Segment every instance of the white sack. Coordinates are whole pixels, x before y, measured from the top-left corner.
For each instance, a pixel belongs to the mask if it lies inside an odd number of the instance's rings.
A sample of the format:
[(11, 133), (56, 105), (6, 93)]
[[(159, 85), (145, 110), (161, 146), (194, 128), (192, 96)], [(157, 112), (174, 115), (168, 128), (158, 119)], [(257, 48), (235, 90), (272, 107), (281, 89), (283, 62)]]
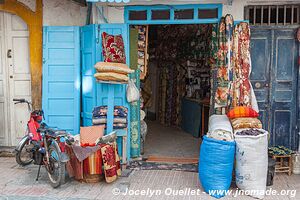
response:
[[(257, 129), (265, 133), (257, 136), (240, 135), (236, 135), (236, 133), (246, 129), (240, 129), (234, 133), (236, 144), (236, 165), (235, 169), (236, 175), (236, 184), (239, 188), (243, 190), (247, 190), (248, 194), (253, 197), (261, 199), (265, 196), (267, 176), (268, 162), (268, 132), (262, 129)], [(251, 194), (248, 193), (251, 192)]]
[(218, 140), (233, 141), (234, 139), (233, 134), (233, 130), (230, 122), (227, 116), (228, 115), (212, 115), (209, 119), (209, 124), (207, 136), (211, 138), (218, 139)]
[(134, 102), (139, 100), (140, 96), (139, 89), (138, 89), (133, 81), (134, 80), (129, 79), (127, 89), (126, 98), (127, 96), (127, 101), (130, 103)]
[(233, 133), (233, 130), (231, 124), (227, 115), (211, 115), (209, 119), (208, 131), (210, 132), (214, 132), (214, 131), (219, 129), (220, 130), (224, 130)]

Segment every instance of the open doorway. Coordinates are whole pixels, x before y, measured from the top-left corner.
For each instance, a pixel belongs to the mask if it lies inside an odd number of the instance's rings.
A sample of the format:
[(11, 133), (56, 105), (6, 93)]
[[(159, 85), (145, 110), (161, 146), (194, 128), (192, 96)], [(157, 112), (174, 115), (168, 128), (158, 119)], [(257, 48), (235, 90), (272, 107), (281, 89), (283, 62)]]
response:
[[(210, 44), (212, 29), (212, 24), (191, 24), (189, 25), (160, 25), (134, 26), (139, 29), (139, 33), (143, 33), (141, 30), (147, 30), (145, 36), (139, 34), (138, 60), (138, 65), (148, 65), (143, 69), (147, 70), (147, 74), (141, 82), (141, 86), (143, 102), (143, 109), (146, 114), (145, 120), (148, 127), (147, 135), (144, 143), (143, 156), (149, 159), (164, 158), (192, 159), (197, 160), (199, 156), (199, 152), (201, 141), (201, 136), (207, 131), (207, 127), (209, 114), (210, 88)], [(141, 58), (146, 57), (148, 53), (148, 59), (141, 60)], [(145, 40), (145, 46), (141, 41)]]

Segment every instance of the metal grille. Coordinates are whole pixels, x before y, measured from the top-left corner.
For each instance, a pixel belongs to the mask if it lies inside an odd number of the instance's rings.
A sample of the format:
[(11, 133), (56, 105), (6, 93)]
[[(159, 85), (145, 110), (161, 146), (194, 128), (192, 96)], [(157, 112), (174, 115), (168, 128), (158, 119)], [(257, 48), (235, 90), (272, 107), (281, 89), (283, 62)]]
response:
[(265, 25), (296, 25), (300, 24), (300, 18), (299, 20), (300, 12), (300, 5), (250, 5), (252, 6), (247, 6), (245, 9), (245, 19), (249, 21), (250, 25), (258, 25), (256, 26)]

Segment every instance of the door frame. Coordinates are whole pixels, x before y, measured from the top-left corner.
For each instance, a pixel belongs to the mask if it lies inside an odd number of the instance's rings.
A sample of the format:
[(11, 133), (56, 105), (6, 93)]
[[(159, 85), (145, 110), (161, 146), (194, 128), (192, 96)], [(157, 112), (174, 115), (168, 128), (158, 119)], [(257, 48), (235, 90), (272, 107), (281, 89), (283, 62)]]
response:
[[(126, 24), (128, 33), (130, 32), (130, 25), (153, 25), (176, 24), (180, 25), (189, 24), (214, 24), (219, 23), (222, 16), (223, 10), (223, 4), (184, 4), (182, 5), (157, 5), (135, 6), (124, 6), (124, 23)], [(131, 137), (130, 145), (132, 149), (132, 147), (138, 145), (138, 150), (131, 149), (131, 151), (136, 153), (132, 153), (131, 157), (140, 157), (140, 139), (141, 135), (140, 128), (140, 123), (137, 123), (137, 129), (131, 126), (131, 130), (130, 134), (133, 132), (138, 133), (138, 137)], [(177, 9), (194, 9), (194, 14), (193, 19), (187, 20), (174, 20), (174, 11)], [(198, 20), (198, 12), (196, 12), (199, 8), (208, 9), (218, 9), (218, 18), (208, 19), (204, 19)], [(170, 20), (151, 20), (151, 10), (161, 10), (163, 9), (170, 9)], [(147, 20), (129, 20), (129, 11), (140, 11), (143, 10), (147, 10)], [(140, 112), (135, 113), (134, 110), (135, 110), (133, 105), (130, 104), (131, 114), (135, 119), (133, 120), (140, 122)], [(139, 71), (131, 78), (137, 78), (136, 85), (140, 86), (140, 73)], [(130, 50), (130, 39), (129, 34), (127, 39), (128, 43), (126, 45), (129, 47), (126, 49)], [(245, 20), (240, 21), (235, 21), (234, 24), (240, 23)], [(140, 107), (140, 101), (138, 101), (136, 106)], [(130, 60), (128, 57), (128, 62), (130, 66)]]
[[(296, 126), (291, 128), (291, 130), (295, 129), (295, 147), (299, 146), (298, 145), (299, 136), (300, 130), (300, 112), (299, 114), (300, 108), (300, 89), (299, 85), (300, 81), (300, 42), (298, 42), (298, 60), (297, 83), (296, 81), (297, 87), (297, 93), (295, 97), (296, 99), (296, 107), (295, 105), (296, 111)], [(273, 51), (272, 51), (269, 65), (270, 74), (269, 81), (269, 91), (268, 96), (269, 94), (268, 111), (268, 127), (271, 132), (271, 127), (272, 129), (271, 120), (271, 109), (272, 109), (271, 105), (272, 85), (272, 81), (274, 77), (272, 79), (271, 69), (272, 71), (271, 67), (273, 63)], [(267, 25), (263, 26), (259, 26), (251, 25), (249, 30), (253, 29), (260, 30), (275, 30), (288, 29), (292, 30), (300, 28), (299, 27), (299, 25), (273, 25), (269, 26)], [(273, 41), (274, 35), (274, 32), (272, 32), (272, 37), (271, 41)], [(272, 49), (273, 47), (273, 42), (272, 43)]]
[[(3, 70), (3, 83), (5, 107), (4, 110), (4, 117), (5, 139), (1, 141), (3, 141), (3, 146), (12, 146), (16, 145), (19, 139), (17, 130), (17, 126), (18, 122), (15, 116), (16, 110), (15, 111), (17, 105), (14, 105), (13, 98), (16, 98), (14, 93), (15, 89), (15, 83), (16, 78), (20, 80), (20, 74), (18, 74), (14, 65), (14, 60), (19, 58), (14, 56), (13, 45), (13, 41), (12, 41), (14, 37), (19, 38), (19, 32), (23, 32), (26, 37), (29, 40), (29, 28), (27, 23), (19, 16), (9, 12), (4, 12), (0, 10), (1, 14), (3, 14), (2, 22), (1, 22), (3, 26), (2, 29), (3, 34), (1, 40), (2, 44), (1, 47), (1, 51)], [(19, 18), (22, 22), (28, 28), (25, 30), (17, 30), (18, 34), (11, 34), (11, 32), (14, 32), (12, 25), (13, 16)], [(7, 53), (7, 49), (11, 49), (13, 54), (11, 58), (8, 58)], [(28, 121), (29, 112), (28, 115), (24, 116), (26, 121), (22, 120), (24, 123), (24, 129)], [(30, 58), (29, 53), (29, 42), (26, 45), (28, 53), (28, 56), (26, 56), (26, 60)], [(22, 138), (25, 132), (20, 133)], [(30, 72), (25, 74), (30, 76)], [(31, 88), (29, 85), (30, 92), (31, 94)], [(18, 107), (23, 105), (19, 104)], [(30, 71), (30, 65), (29, 68)]]
[(42, 0), (35, 0), (35, 11), (33, 11), (24, 4), (15, 0), (5, 0), (3, 4), (0, 4), (0, 11), (8, 12), (16, 15), (22, 18), (28, 26), (29, 34), (29, 49), (30, 53), (29, 58), (30, 62), (31, 80), (32, 101), (34, 109), (40, 109), (42, 106), (42, 96), (41, 98), (42, 92), (42, 37), (43, 15), (43, 4)]

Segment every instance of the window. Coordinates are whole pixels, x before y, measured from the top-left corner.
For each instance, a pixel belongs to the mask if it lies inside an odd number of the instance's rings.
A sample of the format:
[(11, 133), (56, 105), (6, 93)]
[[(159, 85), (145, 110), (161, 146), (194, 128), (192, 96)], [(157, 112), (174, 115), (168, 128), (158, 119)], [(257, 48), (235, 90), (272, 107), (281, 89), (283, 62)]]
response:
[(181, 10), (175, 10), (174, 14), (174, 18), (177, 20), (178, 19), (193, 19), (194, 17), (194, 9), (183, 9)]
[(298, 5), (275, 5), (277, 6), (271, 5), (256, 5), (258, 6), (252, 5), (254, 6), (249, 6), (245, 8), (245, 19), (248, 20), (251, 25), (296, 25), (300, 24), (300, 18), (299, 20), (300, 12), (300, 6)]
[(211, 23), (218, 23), (220, 18), (222, 17), (222, 4), (190, 4), (186, 5), (149, 5), (125, 6), (124, 15), (125, 19), (125, 23), (142, 25), (143, 24), (183, 24), (188, 23), (188, 24)]
[(145, 10), (141, 11), (130, 11), (129, 14), (129, 20), (147, 20), (147, 11)]
[(152, 10), (151, 13), (152, 11), (151, 18), (153, 20), (166, 20), (170, 19), (170, 10)]
[(198, 18), (201, 19), (207, 19), (214, 18), (218, 18), (218, 9), (198, 9)]

